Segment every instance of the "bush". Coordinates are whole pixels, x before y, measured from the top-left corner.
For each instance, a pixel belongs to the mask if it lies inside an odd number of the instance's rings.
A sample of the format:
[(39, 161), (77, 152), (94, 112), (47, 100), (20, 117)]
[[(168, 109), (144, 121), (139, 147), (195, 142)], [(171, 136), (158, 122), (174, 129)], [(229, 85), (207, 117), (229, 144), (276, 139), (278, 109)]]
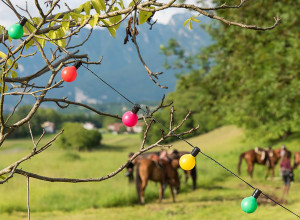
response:
[(100, 147), (100, 142), (102, 138), (101, 134), (98, 131), (94, 130), (87, 130), (83, 128), (83, 126), (79, 123), (72, 123), (68, 122), (63, 124), (64, 132), (60, 137), (58, 141), (59, 146), (66, 149), (78, 150), (79, 151), (89, 150)]

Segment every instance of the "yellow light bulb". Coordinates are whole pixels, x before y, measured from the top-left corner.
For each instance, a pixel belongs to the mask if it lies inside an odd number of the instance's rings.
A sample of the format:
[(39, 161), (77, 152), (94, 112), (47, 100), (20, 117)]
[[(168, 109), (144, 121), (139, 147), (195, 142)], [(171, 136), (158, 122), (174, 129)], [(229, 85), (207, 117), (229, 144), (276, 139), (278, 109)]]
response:
[(179, 161), (180, 167), (185, 170), (190, 170), (194, 168), (195, 166), (195, 157), (190, 154), (186, 154), (182, 156), (181, 157)]

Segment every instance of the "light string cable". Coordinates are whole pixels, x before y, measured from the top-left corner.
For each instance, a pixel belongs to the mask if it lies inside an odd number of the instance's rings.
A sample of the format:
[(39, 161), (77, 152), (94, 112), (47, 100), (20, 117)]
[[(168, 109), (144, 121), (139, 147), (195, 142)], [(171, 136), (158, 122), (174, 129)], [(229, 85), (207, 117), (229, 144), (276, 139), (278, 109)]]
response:
[[(240, 177), (229, 169), (217, 161), (200, 150), (200, 153), (204, 156), (211, 160), (218, 165), (237, 178), (246, 184), (253, 189), (257, 189), (255, 187), (242, 178)], [(86, 66), (82, 65), (83, 67), (100, 80), (117, 93), (123, 98), (130, 103), (134, 105), (136, 104), (128, 98), (103, 79), (97, 74)], [(161, 122), (152, 116), (150, 116), (152, 119), (168, 130), (174, 135), (181, 140), (185, 142), (193, 148), (195, 148), (195, 146), (185, 139), (181, 137), (166, 126)], [(283, 208), (287, 211), (299, 218), (300, 218), (300, 216), (286, 207), (281, 204), (263, 192), (262, 193), (262, 194), (276, 204)], [(65, 49), (60, 46), (54, 41), (47, 36), (48, 35), (43, 34), (47, 39), (53, 43), (63, 51), (68, 54), (71, 54)], [(17, 11), (12, 8), (3, 0), (0, 0), (4, 3), (10, 8), (22, 17)], [(142, 108), (140, 108), (143, 112), (147, 113), (147, 111)], [(32, 25), (33, 25), (28, 19), (27, 23), (28, 22)], [(138, 1), (141, 2), (141, 1), (142, 0)]]

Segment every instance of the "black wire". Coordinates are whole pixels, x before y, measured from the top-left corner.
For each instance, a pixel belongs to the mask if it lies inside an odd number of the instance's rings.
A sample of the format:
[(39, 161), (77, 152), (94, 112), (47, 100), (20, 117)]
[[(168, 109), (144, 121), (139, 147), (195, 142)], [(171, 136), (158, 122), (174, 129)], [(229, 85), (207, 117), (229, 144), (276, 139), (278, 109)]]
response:
[(129, 102), (134, 105), (135, 105), (135, 103), (131, 101), (131, 100), (126, 97), (120, 92), (104, 80), (93, 71), (86, 66), (82, 65), (83, 67), (89, 71), (96, 77), (108, 86), (122, 97)]
[(276, 204), (280, 206), (286, 210), (293, 214), (299, 218), (300, 218), (300, 216), (292, 211), (281, 204), (270, 197), (266, 194), (262, 192), (263, 195), (272, 201)]
[[(200, 153), (220, 166), (234, 176), (242, 181), (250, 187), (254, 189), (256, 189), (256, 188), (246, 181), (227, 168), (223, 165), (211, 157), (204, 153), (205, 152), (200, 151)], [(104, 80), (93, 71), (87, 67), (83, 65), (81, 65), (89, 71), (96, 77), (112, 89), (131, 104), (135, 105), (135, 103), (133, 102), (116, 89)], [(192, 144), (183, 138), (181, 137), (166, 126), (163, 123), (156, 119), (152, 116), (150, 116), (151, 118), (167, 129), (178, 138), (183, 141), (185, 142), (192, 147), (195, 148)], [(281, 204), (270, 197), (266, 194), (262, 192), (263, 195), (272, 201), (276, 204), (280, 206), (292, 214), (299, 218), (300, 218), (300, 216), (295, 213)], [(48, 35), (42, 34), (45, 36), (52, 42), (66, 53), (69, 54), (70, 54), (67, 50), (61, 47), (54, 41), (47, 36)], [(21, 16), (19, 13), (18, 13), (5, 2), (3, 1), (5, 0), (0, 0), (4, 3), (10, 8), (15, 11), (15, 12)], [(141, 108), (140, 108), (143, 112), (147, 113), (147, 111)], [(34, 26), (28, 19), (27, 21), (33, 26)]]
[(245, 183), (250, 187), (254, 189), (256, 189), (256, 188), (246, 181), (237, 175), (233, 172), (217, 161), (211, 157), (201, 151), (200, 152), (200, 153), (217, 164), (233, 175)]

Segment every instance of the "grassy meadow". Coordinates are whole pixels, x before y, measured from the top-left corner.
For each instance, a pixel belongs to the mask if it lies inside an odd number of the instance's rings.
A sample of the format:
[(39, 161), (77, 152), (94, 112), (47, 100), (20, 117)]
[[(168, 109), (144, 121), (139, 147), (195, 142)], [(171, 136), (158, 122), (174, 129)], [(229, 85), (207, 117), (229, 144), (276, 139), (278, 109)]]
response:
[[(191, 179), (186, 186), (182, 182), (181, 193), (176, 197), (177, 201), (174, 205), (171, 200), (169, 189), (166, 190), (166, 197), (160, 205), (158, 201), (158, 185), (150, 182), (146, 190), (146, 205), (142, 206), (138, 204), (134, 184), (129, 184), (124, 171), (118, 175), (106, 181), (94, 183), (51, 183), (30, 179), (30, 203), (32, 219), (70, 220), (86, 219), (90, 220), (107, 219), (176, 219), (180, 220), (193, 219), (297, 219), (280, 207), (267, 204), (260, 205), (254, 214), (244, 214), (240, 208), (240, 203), (243, 198), (251, 195), (253, 190), (208, 159), (199, 154), (197, 161), (198, 178), (196, 191), (191, 190)], [(129, 152), (138, 150), (141, 142), (138, 134), (120, 135), (104, 134), (103, 141), (104, 147), (100, 150), (89, 152), (72, 152), (58, 148), (55, 144), (45, 152), (22, 164), (19, 168), (42, 175), (53, 177), (83, 178), (90, 177), (100, 177), (113, 171), (126, 161)], [(220, 162), (236, 173), (239, 153), (264, 143), (250, 141), (246, 139), (242, 130), (232, 126), (227, 126), (215, 130), (210, 133), (189, 139), (191, 143), (201, 148), (201, 150)], [(26, 178), (17, 174), (8, 182), (0, 186), (0, 219), (7, 220), (27, 219), (26, 194)], [(255, 166), (253, 181), (247, 176), (245, 161), (242, 162), (242, 177), (265, 192), (276, 197), (280, 197), (283, 183), (279, 177), (279, 167), (276, 167), (276, 178), (272, 181), (264, 179), (266, 168), (262, 166)], [(0, 163), (1, 169), (31, 151), (32, 144), (30, 139), (8, 140), (0, 150)], [(300, 210), (300, 168), (295, 173), (295, 181), (292, 185), (287, 207), (299, 214)], [(291, 151), (300, 151), (300, 140), (292, 137), (284, 142), (280, 143), (272, 147), (279, 147), (284, 143)], [(174, 142), (174, 148), (179, 150), (190, 151), (190, 147), (183, 142)], [(44, 141), (49, 140), (52, 136), (47, 136)], [(183, 172), (179, 172), (183, 177)]]

